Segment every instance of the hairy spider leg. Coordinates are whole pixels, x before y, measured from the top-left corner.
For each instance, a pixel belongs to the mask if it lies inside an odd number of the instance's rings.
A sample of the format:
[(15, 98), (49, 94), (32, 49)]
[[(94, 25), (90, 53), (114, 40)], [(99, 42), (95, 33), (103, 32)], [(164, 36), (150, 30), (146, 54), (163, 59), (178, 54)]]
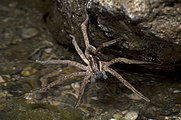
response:
[(90, 45), (89, 42), (87, 31), (88, 21), (89, 23), (89, 17), (87, 13), (86, 15), (86, 20), (81, 24), (81, 28), (83, 35), (84, 40), (86, 48), (87, 49), (88, 49)]
[(80, 63), (74, 61), (68, 60), (48, 60), (42, 61), (36, 60), (37, 63), (44, 64), (56, 64), (54, 65), (61, 64), (66, 64), (77, 67), (83, 70), (87, 70), (87, 66), (84, 65)]
[(132, 91), (137, 95), (143, 99), (148, 102), (150, 102), (150, 100), (146, 97), (143, 95), (138, 91), (128, 82), (118, 73), (114, 70), (106, 66), (104, 66), (104, 70), (108, 72), (114, 76), (120, 81), (128, 88)]
[[(58, 85), (62, 84), (63, 83), (67, 80), (69, 79), (73, 79), (77, 77), (82, 77), (86, 75), (86, 72), (74, 72), (76, 73), (72, 73), (67, 75), (62, 75), (58, 77), (56, 81), (54, 81), (47, 85), (44, 83), (43, 84), (42, 88), (39, 90), (37, 91), (44, 92), (48, 90), (46, 89), (50, 89), (50, 88), (55, 86)], [(48, 74), (46, 78), (51, 77), (53, 77), (49, 75)], [(57, 76), (57, 73), (53, 74), (50, 75), (55, 75), (56, 74)]]
[(86, 75), (86, 72), (75, 72), (77, 73), (72, 73), (67, 75), (59, 76), (56, 81), (54, 81), (47, 86), (47, 90), (48, 89), (56, 85), (59, 85), (66, 81), (68, 79), (73, 79), (77, 77), (81, 77)]
[(89, 16), (90, 15), (86, 14), (86, 19), (85, 20), (81, 25), (81, 31), (82, 31), (85, 44), (86, 48), (85, 50), (85, 54), (87, 57), (90, 53), (88, 52), (94, 53), (95, 55), (96, 48), (94, 46), (90, 45), (87, 31), (87, 28), (89, 20)]
[[(78, 45), (77, 42), (76, 42), (75, 37), (73, 35), (69, 35), (74, 39), (72, 39), (72, 42), (77, 52), (82, 59), (89, 66), (86, 69), (89, 69), (90, 72), (92, 72), (93, 75), (93, 70), (92, 67), (91, 68), (90, 61), (89, 60), (93, 60), (89, 58), (91, 55), (87, 49), (87, 48), (85, 49), (85, 55), (84, 54)], [(94, 62), (94, 61), (91, 61)], [(85, 56), (85, 55), (87, 55)], [(90, 59), (88, 60), (88, 59)]]
[(60, 73), (60, 71), (56, 71), (52, 73), (50, 73), (40, 78), (41, 83), (42, 87), (46, 87), (47, 85), (47, 79), (54, 76), (58, 76)]
[(85, 50), (85, 54), (87, 57), (90, 53), (94, 53), (92, 54), (96, 55), (103, 57), (101, 58), (108, 59), (105, 55), (99, 52), (96, 53), (96, 48), (94, 46), (90, 45), (87, 31), (88, 21), (89, 23), (89, 17), (87, 13), (86, 15), (86, 20), (81, 24), (81, 28), (83, 35), (84, 40), (86, 48)]
[(72, 37), (72, 42), (77, 52), (83, 61), (84, 61), (88, 66), (89, 62), (84, 54), (78, 45), (76, 41), (74, 36), (72, 35), (69, 36)]
[(95, 52), (95, 54), (98, 54), (102, 48), (107, 47), (121, 40), (120, 39), (119, 37), (118, 39), (114, 39), (103, 43), (99, 46), (98, 47)]
[(136, 60), (133, 60), (125, 58), (117, 58), (113, 59), (105, 64), (108, 66), (109, 66), (116, 63), (120, 63), (131, 64), (154, 64), (152, 62), (148, 62)]
[[(81, 99), (84, 93), (84, 91), (86, 87), (86, 85), (87, 85), (89, 81), (90, 75), (86, 75), (83, 80), (81, 84), (80, 91), (79, 89), (78, 97), (77, 101), (75, 105), (75, 108), (79, 106)], [(87, 72), (88, 72), (88, 71), (87, 70)]]
[(101, 56), (106, 57), (101, 53), (98, 52), (104, 47), (107, 47), (111, 45), (112, 44), (116, 43), (117, 42), (121, 40), (119, 39), (115, 39), (104, 43), (96, 49), (94, 46), (90, 45), (87, 32), (87, 29), (89, 18), (88, 14), (86, 14), (86, 20), (81, 24), (81, 28), (83, 35), (86, 47), (86, 48), (96, 55), (96, 54), (100, 54)]

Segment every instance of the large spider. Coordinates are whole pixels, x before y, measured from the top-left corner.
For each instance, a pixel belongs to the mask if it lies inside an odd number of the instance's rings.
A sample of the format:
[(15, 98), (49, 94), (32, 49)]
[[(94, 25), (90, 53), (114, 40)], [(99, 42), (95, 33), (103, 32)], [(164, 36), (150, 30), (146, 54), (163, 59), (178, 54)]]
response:
[[(117, 78), (120, 81), (128, 88), (134, 92), (137, 95), (143, 99), (149, 102), (150, 100), (146, 97), (143, 95), (137, 90), (128, 82), (118, 73), (116, 71), (109, 67), (110, 66), (115, 63), (119, 63), (132, 64), (147, 64), (151, 62), (145, 62), (136, 60), (132, 60), (124, 58), (115, 58), (108, 62), (106, 61), (102, 61), (98, 58), (102, 57), (106, 57), (99, 51), (104, 47), (108, 47), (110, 45), (115, 43), (119, 41), (117, 39), (106, 42), (99, 46), (97, 49), (93, 46), (89, 44), (89, 41), (87, 31), (87, 27), (89, 19), (89, 18), (88, 14), (87, 17), (85, 21), (81, 24), (81, 28), (83, 35), (86, 48), (85, 49), (85, 53), (81, 50), (76, 41), (74, 36), (72, 35), (69, 36), (72, 37), (72, 42), (77, 52), (81, 58), (87, 65), (86, 67), (85, 65), (74, 61), (68, 60), (53, 60), (41, 61), (37, 60), (36, 62), (43, 64), (68, 64), (79, 68), (83, 71), (73, 73), (59, 77), (56, 81), (54, 81), (47, 85), (43, 82), (41, 83), (43, 84), (42, 86), (47, 88), (45, 89), (48, 89), (56, 85), (58, 85), (62, 83), (64, 81), (68, 79), (72, 79), (76, 77), (84, 76), (84, 78), (81, 84), (80, 89), (78, 94), (78, 98), (75, 107), (77, 107), (80, 103), (80, 101), (85, 89), (87, 84), (90, 82), (94, 82), (98, 79), (104, 78), (102, 79), (107, 79), (106, 71), (107, 72), (111, 74)], [(49, 74), (44, 77), (44, 79), (49, 77), (53, 75), (58, 73), (52, 73), (54, 74)]]

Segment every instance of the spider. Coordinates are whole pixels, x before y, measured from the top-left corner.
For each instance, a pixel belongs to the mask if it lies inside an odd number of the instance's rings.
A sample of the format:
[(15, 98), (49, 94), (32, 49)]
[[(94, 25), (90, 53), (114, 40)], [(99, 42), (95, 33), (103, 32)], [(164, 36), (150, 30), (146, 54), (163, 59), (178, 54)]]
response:
[[(59, 85), (64, 81), (68, 79), (73, 79), (76, 77), (83, 77), (84, 75), (84, 79), (82, 81), (79, 92), (78, 93), (78, 97), (75, 107), (79, 106), (80, 102), (87, 84), (90, 82), (94, 82), (98, 79), (106, 79), (108, 78), (106, 74), (106, 71), (114, 76), (128, 88), (137, 95), (143, 99), (148, 102), (150, 101), (148, 98), (143, 95), (137, 90), (128, 82), (117, 72), (111, 68), (110, 67), (111, 65), (116, 63), (133, 64), (149, 64), (150, 62), (139, 61), (137, 60), (133, 60), (125, 58), (116, 58), (109, 61), (101, 61), (99, 56), (104, 57), (105, 57), (100, 51), (103, 47), (107, 47), (119, 41), (118, 39), (111, 40), (102, 44), (97, 48), (89, 44), (88, 34), (87, 33), (87, 29), (89, 18), (88, 14), (87, 16), (86, 14), (86, 19), (81, 25), (81, 29), (82, 31), (85, 44), (85, 50), (84, 54), (83, 52), (78, 45), (73, 35), (70, 35), (71, 38), (72, 36), (72, 42), (77, 52), (81, 58), (87, 65), (82, 64), (75, 61), (67, 60), (52, 60), (42, 61), (36, 60), (37, 63), (44, 64), (68, 64), (77, 67), (82, 70), (81, 72), (77, 72), (62, 76), (58, 77), (58, 79), (54, 81), (47, 85), (43, 82), (42, 82), (42, 86), (47, 88), (48, 89), (56, 85)], [(43, 79), (47, 78), (58, 73), (54, 72), (56, 73), (46, 75), (41, 81), (44, 81)]]

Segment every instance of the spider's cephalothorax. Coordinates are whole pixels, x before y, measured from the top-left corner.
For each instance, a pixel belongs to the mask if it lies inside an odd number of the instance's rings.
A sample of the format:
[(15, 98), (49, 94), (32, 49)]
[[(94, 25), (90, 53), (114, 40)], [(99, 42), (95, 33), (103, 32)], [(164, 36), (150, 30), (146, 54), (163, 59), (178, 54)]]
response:
[(105, 72), (102, 68), (102, 63), (97, 56), (89, 54), (89, 56), (86, 55), (88, 54), (85, 54), (88, 60), (90, 65), (89, 66), (90, 71), (92, 72), (91, 81), (92, 82), (96, 82), (97, 79), (103, 79), (101, 78), (106, 79), (107, 79), (107, 76)]
[[(87, 17), (85, 21), (81, 24), (81, 28), (83, 33), (84, 40), (86, 48), (85, 49), (85, 53), (81, 50), (76, 41), (74, 36), (72, 35), (69, 36), (72, 37), (72, 42), (77, 52), (81, 58), (87, 65), (86, 67), (85, 65), (74, 61), (68, 60), (55, 60), (39, 61), (37, 60), (38, 63), (45, 64), (68, 64), (79, 68), (83, 71), (79, 72), (77, 72), (66, 75), (61, 76), (57, 78), (57, 80), (47, 85), (45, 84), (42, 85), (43, 87), (48, 89), (56, 85), (58, 85), (62, 84), (65, 80), (70, 79), (72, 79), (76, 77), (83, 77), (84, 75), (84, 79), (82, 81), (78, 96), (78, 99), (75, 107), (77, 107), (79, 104), (82, 96), (86, 87), (87, 83), (96, 81), (96, 79), (102, 79), (100, 78), (107, 79), (106, 71), (107, 72), (111, 74), (119, 80), (123, 84), (137, 95), (146, 101), (150, 101), (148, 98), (143, 95), (137, 90), (128, 82), (118, 73), (110, 67), (111, 65), (116, 63), (133, 64), (152, 64), (151, 62), (147, 62), (135, 60), (132, 60), (124, 58), (117, 58), (113, 59), (110, 61), (101, 61), (100, 58), (105, 57), (100, 51), (103, 47), (107, 47), (112, 44), (119, 41), (119, 39), (112, 40), (104, 43), (102, 44), (97, 48), (89, 44), (89, 41), (87, 31), (87, 27), (89, 19), (89, 18), (88, 14)], [(58, 71), (57, 73), (49, 74), (44, 77), (45, 78), (40, 81), (45, 81), (46, 79), (47, 78), (55, 75), (56, 74), (57, 75)]]

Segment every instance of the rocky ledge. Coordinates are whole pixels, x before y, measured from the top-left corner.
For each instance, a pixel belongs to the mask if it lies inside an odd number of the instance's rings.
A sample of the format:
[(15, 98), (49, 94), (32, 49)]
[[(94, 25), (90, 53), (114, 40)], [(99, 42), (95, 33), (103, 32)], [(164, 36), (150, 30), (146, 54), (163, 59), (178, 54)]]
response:
[(82, 47), (84, 46), (83, 41), (82, 32), (81, 34), (80, 24), (85, 20), (86, 10), (91, 18), (89, 25), (88, 31), (91, 44), (98, 46), (102, 43), (114, 39), (120, 39), (119, 45), (117, 43), (113, 49), (112, 47), (110, 53), (115, 55), (116, 57), (120, 56), (129, 58), (142, 60), (155, 62), (168, 63), (179, 63), (181, 60), (181, 19), (181, 3), (177, 0), (152, 0), (154, 1), (146, 0), (89, 0), (86, 2), (83, 0), (76, 1), (68, 0), (54, 0), (53, 4), (47, 9), (48, 11), (45, 18), (54, 37), (58, 42), (62, 44), (71, 45), (71, 39), (68, 34), (72, 34), (76, 36), (77, 40)]

